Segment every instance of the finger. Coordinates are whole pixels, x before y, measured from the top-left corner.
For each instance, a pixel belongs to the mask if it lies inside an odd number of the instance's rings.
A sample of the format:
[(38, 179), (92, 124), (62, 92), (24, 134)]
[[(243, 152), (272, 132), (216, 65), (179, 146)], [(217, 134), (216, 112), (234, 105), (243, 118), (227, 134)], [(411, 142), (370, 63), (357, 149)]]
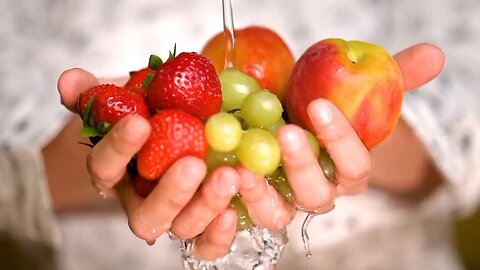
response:
[(238, 167), (238, 171), (241, 177), (241, 183), (239, 191), (241, 200), (247, 209), (250, 216), (254, 224), (276, 231), (282, 231), (290, 223), (294, 215), (294, 208), (288, 204), (274, 188), (269, 186), (263, 177), (248, 170), (243, 167)]
[(142, 117), (133, 115), (126, 117), (115, 124), (108, 134), (95, 146), (87, 157), (87, 166), (89, 171), (96, 186), (101, 190), (111, 188), (120, 181), (125, 173), (126, 167), (129, 162), (132, 158), (141, 148), (149, 136), (150, 130), (150, 126), (147, 120)]
[(308, 143), (305, 132), (299, 127), (294, 125), (284, 125), (278, 131), (277, 136), (280, 144), (284, 169), (287, 176), (298, 205), (302, 210), (322, 212), (329, 211), (333, 206), (333, 200), (335, 196), (333, 184), (326, 179), (321, 168)]
[(318, 99), (311, 102), (308, 107), (307, 111), (316, 132), (316, 136), (326, 148), (336, 166), (336, 179), (339, 185), (339, 190), (344, 194), (358, 193), (366, 187), (371, 170), (370, 154), (347, 119), (330, 101), (323, 99)]
[(407, 90), (415, 89), (422, 85), (427, 83), (438, 75), (441, 71), (445, 62), (445, 57), (442, 50), (434, 45), (425, 43), (421, 43), (412, 46), (396, 54), (394, 57), (400, 68), (403, 74), (404, 80), (404, 85)]
[(235, 169), (227, 167), (223, 167), (214, 171), (207, 181), (203, 184), (199, 192), (197, 192), (188, 204), (173, 221), (171, 229), (172, 233), (182, 239), (190, 239), (202, 233), (211, 222), (221, 213), (227, 208), (233, 196), (237, 194), (240, 178)]
[(129, 224), (134, 234), (143, 239), (153, 241), (171, 227), (173, 220), (187, 204), (191, 199), (202, 182), (206, 173), (206, 166), (201, 159), (194, 157), (184, 157), (175, 162), (167, 171), (152, 191), (139, 206), (133, 209), (128, 212)]
[(201, 259), (212, 261), (225, 255), (229, 250), (235, 236), (237, 215), (235, 209), (228, 208), (223, 213), (216, 217), (214, 221), (206, 228), (205, 232), (196, 239), (193, 252), (195, 256)]
[(62, 73), (57, 83), (57, 87), (61, 98), (61, 103), (68, 109), (73, 112), (78, 113), (77, 103), (80, 93), (98, 84), (98, 80), (90, 73), (82, 69), (78, 68), (74, 68), (65, 71)]

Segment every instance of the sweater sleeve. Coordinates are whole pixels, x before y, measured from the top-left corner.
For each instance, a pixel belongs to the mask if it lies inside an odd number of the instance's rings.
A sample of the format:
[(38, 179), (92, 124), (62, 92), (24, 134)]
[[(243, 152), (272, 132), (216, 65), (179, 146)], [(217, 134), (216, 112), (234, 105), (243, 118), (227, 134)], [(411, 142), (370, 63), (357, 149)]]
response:
[(47, 188), (42, 156), (39, 151), (19, 149), (9, 149), (3, 148), (0, 152), (0, 231), (16, 239), (25, 240), (41, 243), (46, 246), (54, 247), (58, 244), (59, 238), (59, 234), (55, 217), (51, 207), (49, 193)]
[(442, 76), (433, 81), (424, 88), (406, 95), (403, 116), (424, 143), (438, 169), (444, 176), (443, 192), (445, 196), (443, 206), (447, 206), (448, 210), (460, 215), (467, 215), (473, 212), (478, 206), (480, 198), (480, 171), (479, 167), (480, 161), (480, 114), (476, 103), (480, 98), (479, 92), (470, 86), (479, 79), (471, 74), (451, 71), (447, 68)]

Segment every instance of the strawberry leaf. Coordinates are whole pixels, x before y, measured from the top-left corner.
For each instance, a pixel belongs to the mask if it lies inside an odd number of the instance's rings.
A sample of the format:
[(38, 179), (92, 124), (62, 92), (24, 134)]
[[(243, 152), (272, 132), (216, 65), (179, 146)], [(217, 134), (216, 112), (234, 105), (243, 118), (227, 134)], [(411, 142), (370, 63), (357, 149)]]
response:
[(101, 122), (97, 124), (97, 128), (96, 131), (100, 134), (98, 135), (102, 135), (102, 136), (108, 133), (110, 130), (112, 126), (110, 123), (106, 122)]
[(103, 136), (97, 130), (91, 127), (83, 127), (81, 131), (82, 136), (87, 137), (87, 138), (90, 137)]
[(174, 45), (173, 54), (172, 51), (169, 51), (169, 56), (167, 61), (170, 60), (174, 59), (176, 56), (176, 42)]
[(154, 77), (154, 74), (152, 73), (148, 73), (146, 76), (146, 77), (142, 83), (142, 86), (141, 87), (145, 90), (147, 90)]
[(85, 127), (92, 127), (94, 126), (93, 113), (92, 115), (93, 107), (93, 102), (95, 97), (93, 94), (88, 101), (85, 107), (84, 111), (82, 115), (83, 125)]
[(163, 60), (158, 56), (153, 54), (151, 56), (150, 54), (148, 66), (152, 69), (154, 70), (158, 70), (158, 68), (163, 64)]

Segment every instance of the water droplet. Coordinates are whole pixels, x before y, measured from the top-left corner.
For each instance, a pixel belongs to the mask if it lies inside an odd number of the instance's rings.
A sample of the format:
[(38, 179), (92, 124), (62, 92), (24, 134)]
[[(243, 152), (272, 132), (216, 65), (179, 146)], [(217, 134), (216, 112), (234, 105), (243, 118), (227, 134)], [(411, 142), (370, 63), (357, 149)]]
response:
[(99, 196), (103, 199), (107, 199), (107, 197), (108, 197), (106, 192), (102, 190), (100, 190), (98, 194), (99, 194)]
[(181, 240), (181, 238), (180, 238), (173, 233), (169, 230), (168, 229), (167, 233), (170, 239), (173, 240)]

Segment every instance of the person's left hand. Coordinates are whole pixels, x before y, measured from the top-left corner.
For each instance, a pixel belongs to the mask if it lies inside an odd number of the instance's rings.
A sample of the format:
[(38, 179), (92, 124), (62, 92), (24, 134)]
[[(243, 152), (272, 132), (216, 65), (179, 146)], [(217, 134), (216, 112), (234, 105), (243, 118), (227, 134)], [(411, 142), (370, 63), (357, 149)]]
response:
[[(326, 99), (317, 99), (310, 103), (307, 111), (315, 128), (316, 137), (325, 145), (336, 166), (336, 182), (328, 181), (310, 147), (304, 132), (300, 127), (291, 124), (280, 127), (277, 136), (280, 143), (284, 169), (296, 199), (297, 206), (305, 211), (321, 213), (330, 211), (334, 206), (334, 201), (337, 196), (356, 194), (362, 192), (367, 186), (372, 167), (370, 154), (359, 138), (347, 119), (336, 106)], [(443, 67), (444, 61), (444, 54), (438, 47), (428, 44), (417, 44), (402, 51), (395, 55), (395, 59), (403, 73), (405, 89), (412, 90), (428, 82), (437, 76)], [(257, 223), (264, 224), (278, 223), (274, 218), (285, 211), (276, 204), (270, 201), (278, 196), (270, 192), (262, 178), (258, 176), (256, 182), (252, 180), (255, 176), (248, 173), (241, 173), (243, 185), (239, 189), (243, 197), (247, 187), (256, 187), (248, 189), (250, 194), (256, 194), (254, 199), (250, 199), (251, 195), (244, 195), (250, 215), (257, 218)]]

